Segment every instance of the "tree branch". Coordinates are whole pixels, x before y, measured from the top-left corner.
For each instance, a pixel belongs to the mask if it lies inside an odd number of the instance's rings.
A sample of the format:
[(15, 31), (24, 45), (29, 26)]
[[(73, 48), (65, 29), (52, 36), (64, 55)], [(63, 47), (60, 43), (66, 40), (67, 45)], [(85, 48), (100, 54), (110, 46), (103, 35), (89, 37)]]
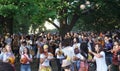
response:
[(59, 27), (52, 21), (48, 19), (46, 20), (53, 25), (59, 30), (61, 28)]

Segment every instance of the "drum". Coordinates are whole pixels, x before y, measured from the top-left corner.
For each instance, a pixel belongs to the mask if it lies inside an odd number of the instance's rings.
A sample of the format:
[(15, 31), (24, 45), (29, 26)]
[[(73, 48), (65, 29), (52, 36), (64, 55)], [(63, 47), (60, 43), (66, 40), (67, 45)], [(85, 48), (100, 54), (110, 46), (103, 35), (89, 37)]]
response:
[(20, 61), (22, 64), (26, 64), (28, 61), (27, 57), (24, 56), (24, 57), (20, 59)]
[(10, 64), (14, 64), (15, 62), (15, 58), (14, 57), (10, 57), (9, 56), (8, 61)]

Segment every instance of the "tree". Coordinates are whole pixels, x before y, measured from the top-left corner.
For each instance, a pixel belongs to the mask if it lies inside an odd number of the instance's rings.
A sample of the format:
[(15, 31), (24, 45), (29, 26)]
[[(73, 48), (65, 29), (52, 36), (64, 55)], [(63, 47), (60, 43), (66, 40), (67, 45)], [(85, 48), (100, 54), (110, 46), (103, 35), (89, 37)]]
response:
[[(120, 24), (118, 23), (120, 23), (119, 18), (120, 20), (120, 12), (119, 14), (120, 10), (120, 5), (119, 7), (120, 1), (118, 0), (113, 0), (115, 1), (111, 0), (96, 0), (95, 2), (97, 6), (97, 9), (96, 9), (92, 12), (85, 16), (83, 16), (80, 18), (80, 22), (76, 23), (79, 24), (75, 27), (77, 27), (81, 30), (85, 30), (88, 31), (90, 30), (99, 32), (102, 31), (114, 30), (115, 29), (120, 28)], [(81, 21), (82, 19), (82, 23), (81, 25)], [(82, 27), (79, 27), (80, 26)], [(86, 28), (88, 29), (85, 29)]]
[(39, 11), (37, 10), (39, 10), (37, 6), (36, 1), (32, 0), (0, 0), (0, 25), (4, 26), (3, 27), (3, 31), (4, 33), (8, 33), (12, 34), (14, 32), (20, 32), (27, 33), (30, 25), (32, 24), (33, 16), (37, 14), (38, 14)]
[[(103, 31), (108, 30), (114, 29), (115, 26), (119, 27), (120, 26), (119, 23), (120, 13), (119, 15), (120, 9), (119, 10), (120, 6), (119, 7), (120, 1), (118, 0), (88, 0), (90, 1), (84, 0), (42, 0), (39, 5), (40, 5), (41, 18), (42, 17), (46, 22), (46, 20), (55, 26), (59, 31), (61, 35), (63, 35), (67, 32), (68, 32), (74, 27), (76, 23), (78, 24), (80, 22), (76, 22), (79, 20), (81, 21), (82, 19), (82, 23), (79, 24), (83, 25), (82, 26), (83, 30)], [(58, 20), (60, 24), (60, 26), (57, 26), (54, 22), (53, 23), (54, 19), (58, 19)], [(87, 28), (87, 29), (83, 29), (85, 28)]]
[[(1, 22), (0, 22), (3, 27), (3, 31), (5, 31), (2, 33), (7, 33), (8, 32), (12, 33), (13, 17), (11, 16), (15, 15), (15, 12), (17, 8), (13, 3), (12, 5), (12, 0), (6, 1), (8, 0), (0, 0), (0, 16)], [(7, 30), (10, 29), (12, 30)]]
[[(83, 26), (78, 29), (89, 30), (95, 30), (97, 31), (108, 30), (112, 29), (116, 27), (120, 27), (119, 23), (120, 15), (120, 7), (119, 5), (120, 1), (118, 0), (88, 0), (90, 1), (84, 0), (0, 0), (0, 27), (2, 27), (4, 32), (6, 33), (8, 32), (13, 33), (13, 32), (17, 33), (18, 32), (27, 33), (30, 26), (32, 26), (34, 31), (36, 28), (40, 28), (41, 30), (41, 26), (44, 22), (48, 21), (58, 29), (60, 34), (63, 36), (68, 32), (72, 30), (76, 23), (78, 26)], [(56, 19), (58, 20), (60, 24), (59, 26), (54, 23), (55, 18)], [(86, 28), (88, 29), (83, 29)], [(80, 22), (80, 25), (79, 24)]]
[[(40, 1), (39, 5), (41, 14), (40, 14), (41, 16), (44, 20), (49, 22), (55, 26), (59, 31), (60, 35), (64, 36), (67, 32), (71, 31), (73, 27), (78, 20), (81, 16), (81, 15), (85, 15), (86, 14), (91, 10), (94, 8), (93, 3), (89, 1), (83, 0), (43, 0), (41, 1)], [(55, 18), (56, 19), (59, 21), (60, 25), (61, 26), (58, 26), (53, 22)]]

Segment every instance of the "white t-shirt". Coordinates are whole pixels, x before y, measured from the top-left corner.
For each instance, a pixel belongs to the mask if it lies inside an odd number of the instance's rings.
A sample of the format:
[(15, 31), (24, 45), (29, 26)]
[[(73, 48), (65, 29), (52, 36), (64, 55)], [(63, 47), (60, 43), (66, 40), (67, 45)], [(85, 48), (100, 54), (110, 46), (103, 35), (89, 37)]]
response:
[(85, 58), (79, 53), (75, 55), (76, 57), (82, 60)]
[(8, 53), (3, 53), (2, 56), (3, 56), (2, 59), (3, 62), (6, 62), (8, 58), (12, 56), (13, 58), (14, 56), (14, 54), (10, 52), (6, 52)]
[[(49, 62), (51, 61), (47, 58), (46, 57), (43, 53), (42, 55), (41, 53), (40, 58), (46, 58), (45, 61), (40, 65), (45, 66), (50, 66)], [(49, 51), (48, 55), (51, 54)], [(54, 58), (52, 56), (49, 58)]]
[(75, 57), (74, 48), (70, 46), (68, 46), (62, 49), (62, 50), (65, 56), (71, 57), (70, 58), (70, 59), (74, 59), (73, 58), (74, 55)]
[(105, 54), (102, 50), (100, 53), (100, 55), (104, 56), (100, 58), (99, 58), (95, 56), (94, 55), (94, 59), (96, 60), (97, 67), (97, 71), (107, 71), (107, 66), (105, 58)]
[[(85, 58), (79, 53), (74, 56), (78, 58), (82, 60)], [(77, 61), (72, 61), (75, 62)], [(80, 60), (79, 59), (79, 61), (80, 61)]]
[(5, 52), (4, 54), (3, 51), (0, 55), (0, 61), (1, 59), (4, 63), (7, 59), (7, 56)]
[(88, 43), (87, 46), (88, 44), (88, 49), (89, 51), (92, 50), (90, 43), (89, 41)]
[(24, 50), (26, 47), (26, 46), (21, 45), (19, 49), (20, 53), (20, 55), (23, 54)]
[(75, 43), (77, 44), (73, 44), (73, 48), (76, 48), (76, 45), (80, 51), (80, 43)]
[[(57, 59), (63, 59), (64, 58), (63, 54), (61, 55), (57, 55)], [(55, 53), (59, 53), (57, 52), (61, 49), (57, 48), (55, 51)]]

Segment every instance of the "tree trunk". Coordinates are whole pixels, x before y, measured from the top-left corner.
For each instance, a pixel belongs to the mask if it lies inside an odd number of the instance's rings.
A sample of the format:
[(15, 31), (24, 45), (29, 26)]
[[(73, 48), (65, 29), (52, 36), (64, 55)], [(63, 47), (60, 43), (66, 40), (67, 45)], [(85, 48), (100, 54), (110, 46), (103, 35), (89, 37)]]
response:
[(6, 20), (5, 21), (6, 27), (5, 25), (6, 29), (6, 32), (12, 34), (13, 34), (13, 19), (11, 18), (5, 18)]
[(3, 31), (2, 31), (4, 35), (7, 33), (13, 34), (13, 18), (2, 17), (2, 27)]
[(70, 27), (67, 26), (63, 26), (65, 27), (61, 27), (59, 30), (59, 33), (61, 37), (64, 37), (67, 32), (69, 32), (71, 31), (67, 29)]
[(64, 24), (64, 20), (61, 20), (60, 23), (60, 27), (59, 32), (62, 37), (64, 37), (66, 33), (71, 31), (74, 26), (79, 18), (80, 17), (76, 14), (74, 15), (73, 16), (69, 26), (66, 21), (66, 24)]

